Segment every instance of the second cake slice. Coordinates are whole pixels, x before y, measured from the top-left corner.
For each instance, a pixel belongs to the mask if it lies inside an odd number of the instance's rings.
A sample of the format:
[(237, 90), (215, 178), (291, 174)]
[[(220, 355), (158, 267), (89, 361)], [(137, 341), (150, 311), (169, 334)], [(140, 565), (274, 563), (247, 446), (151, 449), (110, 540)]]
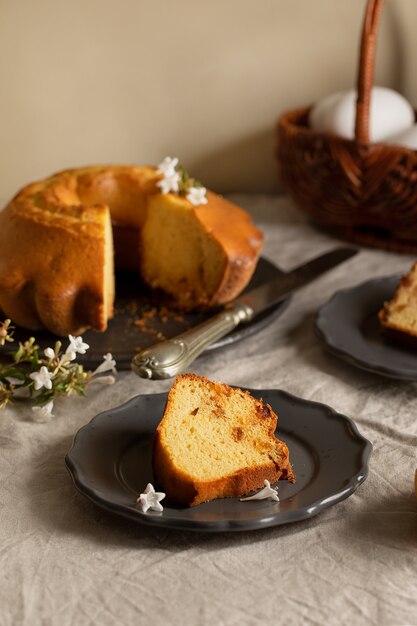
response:
[(191, 506), (216, 498), (242, 496), (263, 486), (265, 478), (273, 483), (282, 478), (295, 479), (289, 458), (287, 445), (274, 436), (278, 418), (269, 405), (254, 398), (247, 392), (191, 374), (185, 374), (176, 378), (169, 394), (163, 418), (157, 429), (154, 450), (154, 470), (156, 479), (171, 501)]

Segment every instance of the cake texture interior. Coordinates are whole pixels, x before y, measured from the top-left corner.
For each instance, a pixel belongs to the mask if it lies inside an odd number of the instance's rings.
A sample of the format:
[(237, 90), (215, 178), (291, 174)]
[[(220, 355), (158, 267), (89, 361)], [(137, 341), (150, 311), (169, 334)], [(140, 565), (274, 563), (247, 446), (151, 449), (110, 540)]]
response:
[(254, 398), (247, 392), (191, 374), (177, 376), (169, 394), (165, 411), (156, 433), (154, 452), (154, 471), (157, 480), (172, 501), (188, 505), (194, 505), (216, 498), (242, 496), (263, 486), (265, 478), (273, 483), (282, 478), (295, 479), (286, 444), (275, 437), (277, 417), (270, 406)]
[(379, 319), (383, 328), (393, 337), (406, 341), (410, 337), (410, 345), (417, 345), (417, 263), (414, 263), (409, 273), (402, 278), (392, 299), (386, 303), (379, 313)]
[(114, 274), (114, 240), (116, 244), (116, 261), (121, 267), (135, 270), (144, 282), (164, 293), (170, 306), (183, 310), (192, 310), (224, 304), (238, 295), (250, 280), (262, 249), (263, 237), (244, 210), (213, 193), (207, 193), (208, 203), (197, 207), (178, 193), (161, 193), (157, 185), (161, 177), (155, 167), (115, 166), (94, 166), (65, 171), (24, 187), (0, 213), (0, 310), (17, 325), (33, 330), (45, 328), (57, 335), (77, 334), (89, 327), (103, 332), (113, 314), (115, 293)]

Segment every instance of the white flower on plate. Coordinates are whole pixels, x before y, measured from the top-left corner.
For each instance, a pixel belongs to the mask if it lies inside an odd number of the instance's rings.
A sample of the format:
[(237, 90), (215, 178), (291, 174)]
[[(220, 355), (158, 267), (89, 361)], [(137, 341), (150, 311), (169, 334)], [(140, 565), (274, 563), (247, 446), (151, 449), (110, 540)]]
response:
[(162, 194), (166, 194), (171, 192), (178, 193), (179, 189), (180, 174), (177, 172), (173, 172), (173, 174), (165, 177), (155, 184), (160, 188)]
[(269, 481), (265, 479), (264, 482), (265, 487), (253, 495), (248, 497), (242, 498), (239, 500), (242, 501), (258, 500), (270, 498), (275, 501), (279, 502), (279, 497), (277, 492), (277, 488), (272, 488)]
[(179, 162), (178, 158), (165, 157), (163, 161), (158, 165), (157, 169), (157, 173), (162, 174), (166, 177), (172, 177), (175, 173), (176, 168)]
[(52, 412), (53, 408), (53, 400), (41, 406), (36, 406), (32, 407), (33, 414), (33, 420), (40, 423), (45, 422), (49, 422), (54, 416)]
[(191, 186), (188, 190), (186, 197), (194, 206), (205, 205), (208, 201), (206, 195), (206, 187), (197, 187)]
[(107, 371), (111, 371), (116, 374), (116, 362), (113, 357), (111, 353), (108, 353), (103, 356), (103, 362), (94, 370), (93, 375), (93, 376), (97, 374), (106, 372)]
[(162, 492), (156, 492), (152, 484), (148, 483), (143, 493), (141, 493), (137, 499), (137, 503), (141, 506), (143, 512), (146, 513), (150, 509), (155, 511), (162, 512), (163, 511), (163, 507), (160, 502), (164, 499), (166, 494)]
[(54, 372), (50, 372), (45, 366), (42, 366), (38, 372), (34, 372), (29, 375), (32, 380), (34, 380), (34, 390), (38, 390), (44, 387), (49, 390), (52, 388), (52, 380), (54, 376)]
[[(88, 343), (83, 342), (82, 336), (75, 337), (71, 335), (68, 336), (70, 343), (66, 350), (66, 354), (77, 353), (81, 354), (85, 354), (89, 347)], [(72, 360), (74, 359), (69, 359)]]

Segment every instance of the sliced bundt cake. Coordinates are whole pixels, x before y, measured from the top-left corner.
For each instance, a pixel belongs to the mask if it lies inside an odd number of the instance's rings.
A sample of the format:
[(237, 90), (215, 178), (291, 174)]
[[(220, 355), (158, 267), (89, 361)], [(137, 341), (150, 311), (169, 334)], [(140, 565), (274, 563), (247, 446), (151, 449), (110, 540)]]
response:
[(63, 172), (24, 187), (0, 214), (0, 310), (17, 325), (34, 330), (45, 328), (58, 335), (76, 334), (89, 327), (104, 332), (113, 313), (114, 291), (113, 228), (116, 235), (116, 260), (123, 267), (137, 270), (145, 281), (169, 295), (172, 306), (182, 309), (192, 309), (222, 304), (236, 297), (250, 280), (261, 252), (263, 237), (246, 212), (215, 194), (209, 193), (202, 204), (196, 205), (180, 193), (160, 192), (161, 175), (156, 168), (129, 166), (92, 166)]

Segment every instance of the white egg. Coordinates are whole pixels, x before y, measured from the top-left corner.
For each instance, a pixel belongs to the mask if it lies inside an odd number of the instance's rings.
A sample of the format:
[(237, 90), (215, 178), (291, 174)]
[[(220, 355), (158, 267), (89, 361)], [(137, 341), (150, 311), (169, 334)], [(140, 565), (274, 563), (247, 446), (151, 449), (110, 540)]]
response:
[[(415, 120), (414, 112), (410, 103), (399, 93), (391, 89), (383, 87), (373, 87), (371, 96), (370, 119), (370, 142), (377, 142), (384, 141), (387, 137), (395, 135), (411, 127)], [(326, 97), (314, 105), (309, 116), (309, 126), (317, 131), (331, 132), (339, 136), (350, 139), (354, 139), (354, 134), (356, 111), (356, 90), (352, 90), (345, 92), (339, 92)]]
[(417, 124), (415, 124), (407, 129), (401, 132), (387, 138), (386, 143), (392, 144), (408, 148), (413, 150), (417, 150)]

